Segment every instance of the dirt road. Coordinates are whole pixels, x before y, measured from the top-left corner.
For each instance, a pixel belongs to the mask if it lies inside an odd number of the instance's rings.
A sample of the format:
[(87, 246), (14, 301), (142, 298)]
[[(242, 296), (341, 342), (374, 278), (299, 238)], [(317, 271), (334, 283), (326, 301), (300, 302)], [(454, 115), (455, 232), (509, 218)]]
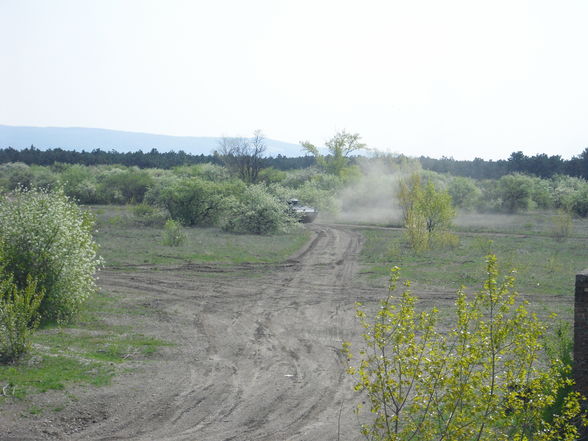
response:
[(34, 422), (25, 434), (14, 427), (7, 439), (138, 440), (338, 440), (360, 439), (357, 420), (353, 412), (357, 397), (345, 372), (346, 362), (340, 351), (342, 340), (356, 339), (359, 330), (354, 315), (354, 303), (361, 298), (383, 296), (381, 290), (359, 288), (354, 281), (361, 236), (348, 228), (311, 225), (314, 236), (307, 248), (283, 264), (226, 266), (138, 267), (131, 271), (107, 270), (101, 273), (101, 288), (107, 291), (124, 294), (128, 301), (144, 305), (153, 312), (140, 331), (176, 344), (162, 349), (156, 360), (147, 362), (137, 371), (116, 377), (112, 386), (77, 392), (80, 401), (66, 410), (68, 418)]
[[(354, 305), (357, 300), (373, 305), (386, 294), (385, 288), (371, 288), (358, 280), (357, 275), (361, 236), (349, 226), (310, 225), (314, 238), (299, 254), (280, 264), (142, 266), (105, 270), (100, 275), (100, 288), (123, 299), (127, 306), (139, 307), (145, 314), (114, 314), (108, 319), (113, 326), (129, 326), (136, 331), (174, 344), (161, 348), (151, 361), (128, 361), (133, 370), (117, 375), (109, 387), (76, 387), (68, 400), (61, 392), (36, 394), (31, 402), (49, 410), (67, 403), (61, 411), (30, 415), (30, 402), (2, 408), (0, 414), (0, 441), (53, 440), (217, 441), (234, 440), (360, 440), (359, 423), (353, 411), (359, 397), (352, 390), (352, 380), (345, 374), (346, 362), (340, 351), (342, 341), (358, 342), (360, 330), (355, 318)], [(422, 307), (452, 305), (456, 294), (439, 288), (427, 289), (420, 287), (418, 293)], [(572, 296), (546, 295), (541, 298), (542, 303), (571, 302)]]

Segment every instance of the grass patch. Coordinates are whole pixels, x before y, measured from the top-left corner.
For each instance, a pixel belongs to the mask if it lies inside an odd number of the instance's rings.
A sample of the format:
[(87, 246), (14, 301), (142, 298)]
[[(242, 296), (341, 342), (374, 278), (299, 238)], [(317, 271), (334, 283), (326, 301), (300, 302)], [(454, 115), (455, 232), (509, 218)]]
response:
[(97, 294), (89, 299), (78, 320), (71, 325), (61, 327), (50, 325), (38, 330), (32, 339), (33, 347), (30, 356), (14, 364), (0, 366), (0, 403), (8, 398), (22, 398), (31, 393), (45, 392), (49, 390), (65, 390), (68, 384), (87, 384), (95, 386), (102, 386), (108, 384), (113, 376), (124, 366), (124, 362), (130, 360), (145, 359), (155, 353), (159, 347), (171, 345), (155, 338), (134, 332), (130, 326), (110, 326), (104, 319), (113, 313), (124, 314), (134, 313), (136, 308), (123, 305), (120, 299), (109, 295)]
[[(498, 233), (553, 236), (554, 225), (557, 221), (558, 214), (557, 211), (531, 211), (531, 212), (515, 214), (495, 213), (459, 213), (454, 222), (454, 230), (462, 232), (475, 232)], [(571, 228), (571, 237), (584, 237), (588, 236), (588, 223), (585, 219), (579, 218), (573, 218)]]
[(163, 228), (141, 226), (135, 223), (128, 207), (107, 206), (92, 210), (96, 215), (96, 210), (100, 210), (97, 215), (98, 229), (96, 240), (100, 245), (100, 253), (108, 266), (147, 264), (210, 263), (225, 263), (229, 264), (250, 263), (274, 263), (282, 261), (299, 249), (310, 239), (310, 233), (302, 228), (287, 234), (269, 235), (235, 234), (224, 232), (216, 228), (184, 228), (185, 242), (179, 246), (171, 248), (162, 244)]
[(361, 229), (365, 242), (361, 255), (364, 266), (363, 273), (368, 277), (377, 279), (388, 276), (390, 266), (401, 266), (403, 277), (415, 283), (435, 287), (455, 289), (462, 285), (478, 288), (484, 279), (484, 257), (490, 253), (496, 254), (502, 271), (516, 269), (517, 289), (526, 294), (557, 294), (572, 295), (574, 291), (575, 274), (588, 266), (588, 239), (584, 238), (560, 242), (540, 236), (518, 237), (514, 236), (459, 234), (461, 244), (454, 249), (436, 249), (416, 254), (406, 244), (403, 231), (378, 229)]
[[(76, 320), (76, 326), (81, 328), (93, 330), (104, 330), (115, 331), (119, 333), (125, 333), (130, 332), (131, 327), (122, 325), (114, 326), (105, 320), (106, 317), (119, 316), (149, 316), (154, 311), (145, 305), (137, 304), (130, 304), (126, 302), (124, 294), (105, 293), (101, 292), (87, 300)], [(49, 327), (44, 328), (49, 330)]]
[(0, 385), (5, 391), (0, 398), (0, 402), (8, 397), (22, 398), (32, 392), (45, 392), (49, 390), (64, 390), (67, 383), (84, 383), (99, 386), (109, 383), (115, 371), (112, 367), (99, 363), (87, 362), (65, 356), (57, 356), (37, 355), (38, 351), (27, 361), (14, 365), (0, 365)]
[(93, 360), (119, 363), (131, 358), (143, 357), (153, 354), (157, 348), (167, 344), (163, 341), (139, 334), (132, 334), (122, 335), (111, 332), (98, 334), (93, 331), (76, 329), (74, 334), (71, 328), (55, 332), (41, 333), (35, 339), (35, 343), (47, 347), (51, 354), (75, 354), (79, 357)]
[[(533, 211), (515, 214), (495, 213), (459, 212), (453, 223), (453, 231), (465, 233), (494, 233), (536, 235), (553, 237), (555, 224), (559, 215), (557, 211)], [(403, 228), (403, 222), (398, 213), (384, 211), (377, 219), (370, 221), (363, 221), (356, 219), (343, 217), (339, 222), (368, 227), (373, 226), (397, 228)], [(574, 217), (572, 221), (570, 237), (588, 237), (588, 221), (582, 218)]]
[(31, 406), (28, 410), (29, 414), (34, 415), (41, 414), (43, 411), (43, 409), (37, 406)]

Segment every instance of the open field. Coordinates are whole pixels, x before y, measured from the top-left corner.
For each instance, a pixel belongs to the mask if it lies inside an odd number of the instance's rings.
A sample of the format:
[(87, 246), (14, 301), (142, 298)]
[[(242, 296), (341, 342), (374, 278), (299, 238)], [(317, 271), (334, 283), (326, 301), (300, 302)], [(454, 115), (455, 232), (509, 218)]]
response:
[(485, 268), (485, 255), (496, 254), (501, 270), (505, 272), (515, 270), (517, 290), (525, 294), (544, 294), (569, 295), (573, 292), (575, 274), (585, 268), (588, 239), (579, 237), (560, 242), (542, 236), (459, 233), (459, 246), (449, 249), (434, 249), (421, 254), (415, 254), (406, 244), (401, 229), (359, 229), (367, 240), (361, 254), (362, 262), (367, 265), (361, 272), (376, 280), (387, 275), (391, 266), (401, 266), (403, 276), (424, 286), (456, 289), (462, 286), (477, 288), (483, 280)]
[(217, 228), (185, 228), (186, 242), (178, 247), (170, 247), (162, 244), (162, 227), (138, 227), (127, 206), (110, 206), (106, 209), (98, 206), (90, 209), (96, 215), (97, 227), (96, 239), (100, 246), (100, 254), (104, 257), (107, 267), (128, 266), (143, 264), (167, 264), (212, 262), (221, 264), (281, 262), (296, 251), (308, 241), (310, 235), (303, 229), (287, 234), (264, 236), (252, 234), (225, 234)]
[[(98, 280), (105, 297), (98, 297), (77, 325), (71, 328), (41, 330), (35, 340), (35, 354), (44, 353), (46, 358), (68, 355), (88, 367), (81, 373), (104, 379), (99, 388), (84, 379), (73, 379), (57, 388), (33, 388), (25, 397), (9, 397), (0, 403), (0, 440), (66, 439), (71, 440), (282, 440), (362, 440), (353, 410), (358, 399), (345, 372), (346, 362), (340, 350), (342, 341), (359, 342), (360, 329), (353, 314), (356, 300), (373, 307), (384, 295), (388, 265), (402, 265), (405, 277), (411, 279), (422, 306), (451, 306), (456, 286), (462, 283), (477, 288), (485, 254), (493, 248), (507, 267), (512, 263), (519, 267), (519, 290), (543, 316), (557, 310), (563, 319), (569, 319), (573, 298), (573, 274), (588, 265), (587, 238), (580, 236), (562, 242), (536, 235), (461, 234), (459, 248), (416, 256), (403, 247), (400, 230), (315, 224), (296, 234), (263, 238), (229, 235), (210, 229), (187, 229), (188, 243), (179, 249), (159, 245), (157, 228), (136, 228), (120, 220), (101, 220), (98, 235), (107, 263)], [(270, 248), (277, 254), (268, 257), (263, 253)], [(0, 385), (6, 383), (6, 374), (0, 373)]]
[[(310, 227), (314, 238), (300, 254), (280, 264), (237, 264), (230, 267), (192, 264), (134, 267), (132, 272), (107, 269), (101, 273), (101, 288), (115, 296), (124, 294), (124, 304), (142, 306), (151, 310), (147, 320), (143, 317), (112, 318), (112, 325), (123, 322), (169, 343), (150, 361), (131, 373), (114, 377), (111, 384), (98, 389), (86, 388), (75, 389), (76, 401), (57, 413), (28, 415), (26, 427), (18, 423), (24, 410), (19, 403), (4, 408), (1, 423), (11, 431), (4, 439), (39, 439), (55, 437), (70, 439), (278, 439), (334, 439), (337, 435), (338, 414), (343, 402), (342, 434), (356, 433), (353, 420), (350, 382), (344, 376), (345, 362), (339, 349), (343, 339), (348, 339), (353, 326), (354, 278), (360, 244), (360, 234), (341, 229), (315, 225)], [(70, 428), (62, 422), (60, 415), (92, 415), (96, 418), (79, 418), (79, 427)], [(35, 397), (25, 405), (41, 407)], [(241, 271), (256, 273), (256, 277), (242, 277)], [(40, 401), (50, 401), (49, 392)]]

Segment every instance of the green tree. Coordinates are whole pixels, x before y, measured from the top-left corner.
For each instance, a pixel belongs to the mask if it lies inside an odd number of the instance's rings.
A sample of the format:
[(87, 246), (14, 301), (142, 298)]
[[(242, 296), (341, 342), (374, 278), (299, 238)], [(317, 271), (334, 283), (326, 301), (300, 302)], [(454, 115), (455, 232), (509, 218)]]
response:
[(470, 209), (474, 208), (476, 201), (481, 197), (481, 192), (473, 179), (464, 177), (454, 177), (450, 182), (448, 186), (448, 191), (451, 196), (452, 200), (456, 207), (459, 207), (465, 209)]
[(407, 178), (401, 180), (399, 184), (398, 199), (402, 211), (404, 224), (409, 242), (415, 251), (422, 251), (428, 249), (436, 243), (443, 244), (449, 239), (448, 232), (455, 214), (451, 198), (448, 192), (436, 189), (431, 180), (423, 186), (420, 175), (415, 173)]
[(355, 134), (347, 133), (345, 130), (338, 133), (325, 144), (329, 153), (327, 156), (322, 155), (317, 147), (307, 141), (300, 143), (304, 148), (315, 157), (317, 164), (325, 170), (326, 172), (340, 177), (344, 175), (345, 170), (348, 166), (349, 162), (349, 155), (354, 152), (366, 148), (365, 144), (361, 143), (359, 134)]
[(503, 176), (499, 179), (497, 187), (498, 194), (502, 202), (502, 208), (511, 213), (527, 210), (531, 201), (532, 186), (532, 180), (527, 176), (520, 174), (511, 174)]
[(445, 191), (437, 190), (430, 180), (425, 187), (420, 199), (417, 201), (416, 208), (425, 219), (427, 231), (430, 235), (442, 230), (448, 230), (455, 215), (455, 211), (452, 205), (452, 200), (450, 195)]
[[(499, 279), (495, 255), (487, 257), (487, 278), (479, 292), (468, 296), (462, 289), (457, 292), (454, 323), (448, 332), (439, 328), (437, 310), (418, 313), (415, 308), (416, 299), (409, 290), (410, 282), (404, 282), (405, 290), (398, 296), (395, 292), (399, 279), (399, 268), (393, 268), (390, 283), (390, 295), (381, 302), (373, 320), (362, 306), (358, 305), (357, 314), (363, 329), (364, 344), (358, 354), (360, 359), (347, 370), (356, 380), (355, 389), (363, 393), (371, 415), (361, 430), (367, 439), (387, 441), (439, 441), (576, 440), (579, 432), (574, 423), (579, 419), (586, 422), (580, 403), (581, 397), (573, 392), (564, 396), (560, 412), (546, 419), (544, 411), (552, 405), (571, 381), (566, 374), (570, 367), (556, 360), (549, 366), (542, 365), (544, 325), (519, 302), (513, 288), (514, 278), (510, 275)], [(344, 349), (350, 361), (353, 356), (349, 343), (344, 343)]]

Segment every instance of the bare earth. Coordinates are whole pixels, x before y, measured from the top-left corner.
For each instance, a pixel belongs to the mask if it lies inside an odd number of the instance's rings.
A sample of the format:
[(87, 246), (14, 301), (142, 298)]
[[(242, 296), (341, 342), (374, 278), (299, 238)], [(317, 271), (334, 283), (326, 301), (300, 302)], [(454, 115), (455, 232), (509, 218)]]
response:
[[(358, 400), (345, 370), (346, 361), (341, 352), (342, 340), (356, 340), (359, 330), (354, 317), (354, 302), (367, 297), (382, 297), (383, 292), (354, 284), (361, 236), (350, 229), (312, 224), (314, 236), (306, 248), (283, 264), (272, 265), (262, 264), (230, 266), (194, 265), (171, 268), (147, 266), (102, 271), (99, 283), (104, 291), (125, 294), (125, 301), (147, 307), (152, 312), (146, 317), (128, 317), (123, 324), (129, 324), (146, 335), (153, 336), (175, 344), (161, 349), (154, 360), (137, 363), (138, 369), (115, 377), (112, 385), (100, 388), (80, 387), (73, 390), (78, 401), (67, 400), (64, 411), (21, 417), (27, 407), (5, 407), (0, 416), (0, 440), (60, 439), (86, 440), (360, 440), (357, 418), (352, 411)], [(33, 401), (49, 406), (65, 402), (62, 393), (45, 393), (34, 396)]]
[[(359, 423), (353, 411), (359, 398), (352, 388), (352, 379), (345, 373), (346, 361), (341, 352), (342, 341), (359, 342), (360, 331), (354, 312), (356, 300), (373, 305), (387, 293), (384, 288), (371, 288), (358, 280), (357, 275), (361, 236), (351, 228), (343, 226), (310, 225), (314, 237), (306, 248), (282, 264), (219, 265), (145, 266), (102, 271), (99, 281), (103, 290), (121, 295), (129, 305), (141, 305), (148, 313), (143, 316), (112, 317), (112, 325), (129, 325), (140, 332), (175, 344), (160, 349), (153, 360), (128, 362), (135, 370), (116, 376), (109, 387), (78, 387), (71, 390), (75, 399), (61, 392), (37, 394), (29, 401), (0, 408), (0, 440), (174, 440), (360, 440)], [(453, 303), (454, 293), (441, 290), (427, 291), (418, 289), (423, 307)], [(33, 415), (26, 411), (32, 403), (48, 410), (65, 404), (64, 410)], [(560, 296), (545, 296), (544, 302), (571, 301)]]

